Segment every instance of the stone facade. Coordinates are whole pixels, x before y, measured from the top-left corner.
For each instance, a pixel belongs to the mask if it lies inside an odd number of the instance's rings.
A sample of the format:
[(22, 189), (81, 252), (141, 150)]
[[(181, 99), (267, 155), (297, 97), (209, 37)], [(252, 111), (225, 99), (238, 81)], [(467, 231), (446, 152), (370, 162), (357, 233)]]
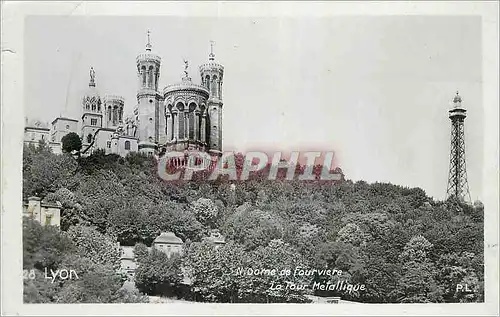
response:
[(62, 205), (59, 202), (51, 203), (43, 201), (38, 197), (31, 197), (23, 203), (23, 215), (31, 218), (39, 222), (43, 225), (51, 225), (55, 226), (60, 227), (61, 215), (60, 213)]
[(50, 130), (47, 125), (47, 124), (37, 120), (28, 121), (27, 117), (25, 121), (24, 136), (24, 143), (28, 145), (31, 144), (37, 147), (40, 141), (49, 142), (49, 136)]
[(58, 154), (62, 153), (62, 145), (61, 141), (64, 136), (69, 133), (73, 132), (77, 133), (78, 129), (78, 120), (73, 119), (65, 117), (58, 117), (53, 120), (51, 124), (50, 139), (50, 145), (54, 153)]
[[(182, 239), (178, 237), (172, 232), (163, 232), (154, 240), (151, 247), (147, 247), (149, 252), (153, 249), (159, 250), (166, 253), (169, 257), (175, 254), (182, 254), (184, 243)], [(134, 250), (134, 246), (120, 246), (121, 252), (121, 267), (130, 277), (134, 277), (137, 264), (133, 250)], [(213, 230), (209, 236), (202, 239), (214, 244), (216, 248), (220, 247), (226, 243), (224, 237), (220, 234), (218, 230)], [(185, 274), (183, 283), (190, 284), (190, 278)], [(187, 272), (187, 268), (182, 267), (183, 272)]]
[(103, 150), (108, 154), (114, 153), (123, 156), (131, 152), (141, 152), (150, 155), (160, 155), (166, 151), (205, 151), (218, 158), (222, 152), (222, 86), (224, 67), (216, 62), (213, 48), (209, 56), (209, 62), (199, 66), (199, 72), (201, 85), (194, 84), (188, 74), (188, 62), (185, 61), (185, 74), (179, 83), (166, 86), (161, 92), (159, 88), (161, 57), (153, 51), (148, 31), (148, 39), (145, 51), (136, 56), (137, 81), (137, 103), (131, 116), (124, 117), (125, 101), (122, 96), (106, 94), (103, 98), (97, 88), (94, 68), (90, 68), (90, 79), (87, 90), (81, 98), (81, 116), (79, 120), (60, 116), (54, 120), (50, 130), (44, 126), (25, 123), (25, 143), (37, 145), (40, 139), (47, 140), (55, 153), (62, 153), (61, 138), (72, 131), (79, 134), (82, 141), (81, 155), (88, 155), (97, 150)]
[(169, 257), (175, 254), (182, 254), (183, 240), (175, 235), (173, 232), (163, 232), (155, 239), (152, 245), (152, 248), (159, 250), (166, 253)]
[(122, 246), (120, 247), (121, 253), (121, 267), (123, 271), (127, 272), (128, 275), (133, 276), (135, 275), (135, 271), (137, 267), (137, 262), (136, 264), (135, 258), (134, 251), (133, 253), (134, 247), (132, 246)]

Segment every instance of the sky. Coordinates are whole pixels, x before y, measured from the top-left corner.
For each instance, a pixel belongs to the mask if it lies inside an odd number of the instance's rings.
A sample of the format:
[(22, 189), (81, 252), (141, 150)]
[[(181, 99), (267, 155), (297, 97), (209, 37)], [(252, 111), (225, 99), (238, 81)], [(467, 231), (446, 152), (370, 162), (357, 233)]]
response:
[(337, 162), (348, 179), (385, 182), (424, 189), (427, 194), (437, 199), (445, 198), (449, 165), (450, 127), (448, 112), (457, 89), (468, 112), (465, 126), (468, 178), (472, 200), (481, 199), (483, 154), (482, 56), (481, 19), (473, 16), (417, 16), (332, 16), (321, 18), (294, 17), (236, 18), (194, 17), (32, 16), (25, 19), (25, 116), (49, 122), (59, 115), (79, 118), (81, 111), (81, 96), (88, 87), (90, 66), (95, 67), (96, 85), (101, 95), (108, 94), (122, 95), (125, 99), (125, 113), (131, 113), (136, 103), (137, 77), (135, 57), (145, 51), (146, 33), (150, 29), (153, 51), (162, 57), (160, 87), (180, 81), (184, 70), (184, 59), (189, 61), (189, 75), (199, 84), (198, 66), (208, 60), (211, 40), (215, 41), (214, 50), (217, 61), (225, 67), (223, 90), (224, 105), (223, 120), (223, 150), (335, 151)]

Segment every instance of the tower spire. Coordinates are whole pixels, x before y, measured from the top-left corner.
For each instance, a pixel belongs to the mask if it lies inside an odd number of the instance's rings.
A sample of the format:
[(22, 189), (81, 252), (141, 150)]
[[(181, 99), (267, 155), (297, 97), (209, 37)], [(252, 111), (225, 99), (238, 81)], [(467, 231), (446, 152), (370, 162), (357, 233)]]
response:
[(89, 87), (95, 87), (95, 72), (92, 66), (90, 69), (90, 78)]
[(457, 92), (453, 100), (454, 105), (452, 109), (449, 110), (449, 117), (451, 121), (451, 136), (450, 159), (450, 165), (447, 190), (447, 198), (454, 196), (460, 200), (469, 202), (471, 201), (468, 182), (467, 179), (466, 165), (465, 146), (464, 123), (466, 116), (466, 109), (461, 105), (462, 99), (458, 92)]
[(151, 44), (150, 37), (150, 33), (151, 33), (149, 29), (147, 32), (147, 38), (146, 51), (151, 51), (152, 46)]
[(210, 47), (211, 47), (209, 56), (209, 60), (212, 61), (215, 59), (215, 55), (213, 51), (214, 45), (215, 43), (212, 39), (210, 42)]
[(190, 77), (188, 75), (188, 66), (189, 68), (188, 60), (184, 60), (184, 65), (185, 63), (184, 70), (185, 76), (186, 78)]
[(460, 97), (458, 90), (453, 100), (454, 105), (455, 104), (463, 102), (462, 101), (461, 95)]

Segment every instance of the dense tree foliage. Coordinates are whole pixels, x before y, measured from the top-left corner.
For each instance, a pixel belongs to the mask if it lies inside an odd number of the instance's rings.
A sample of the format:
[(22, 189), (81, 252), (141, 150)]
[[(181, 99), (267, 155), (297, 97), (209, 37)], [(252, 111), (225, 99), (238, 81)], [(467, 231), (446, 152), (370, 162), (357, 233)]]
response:
[[(267, 180), (268, 167), (258, 172), (251, 172), (249, 180), (229, 181), (226, 176), (210, 181), (195, 174), (196, 181), (165, 181), (157, 176), (157, 166), (154, 159), (135, 153), (124, 158), (99, 151), (87, 157), (75, 158), (68, 155), (56, 155), (44, 148), (25, 147), (23, 167), (24, 197), (35, 195), (62, 202), (62, 230), (69, 234), (61, 235), (49, 228), (41, 229), (26, 224), (24, 243), (24, 264), (26, 268), (59, 267), (63, 261), (77, 261), (79, 266), (108, 276), (107, 285), (113, 289), (109, 296), (99, 292), (101, 297), (112, 302), (122, 280), (116, 283), (111, 273), (116, 256), (111, 245), (117, 242), (136, 247), (139, 265), (136, 282), (141, 291), (154, 295), (166, 295), (189, 279), (190, 300), (222, 302), (305, 302), (308, 295), (339, 296), (348, 300), (378, 303), (418, 302), (476, 302), (484, 300), (483, 243), (483, 206), (479, 201), (472, 206), (456, 200), (438, 201), (429, 198), (421, 188), (410, 188), (384, 183), (353, 182), (349, 180), (331, 181), (313, 180), (309, 181), (285, 180), (286, 170), (279, 169), (277, 180)], [(83, 283), (69, 283), (63, 296), (48, 288), (40, 295), (34, 291), (32, 280), (25, 287), (26, 295), (38, 302), (53, 301), (57, 299), (90, 301), (96, 299), (83, 293), (92, 286)], [(163, 231), (172, 231), (186, 242), (184, 256), (174, 260), (145, 249)], [(237, 274), (239, 268), (268, 269), (284, 267), (292, 270), (298, 266), (310, 269), (338, 269), (343, 273), (332, 276), (317, 274), (306, 276), (274, 276)], [(341, 281), (354, 285), (363, 284), (366, 289), (349, 292), (342, 290), (312, 289), (313, 283), (334, 284)], [(227, 245), (217, 247), (203, 240), (212, 229), (217, 229), (226, 237)], [(277, 285), (309, 285), (305, 290), (292, 289), (280, 290), (270, 286)], [(77, 237), (93, 237), (97, 244), (86, 245)], [(234, 159), (240, 176), (243, 160), (239, 154)], [(457, 291), (456, 284), (467, 284), (471, 292)]]
[(67, 153), (71, 153), (75, 151), (79, 152), (80, 151), (82, 147), (82, 143), (80, 138), (77, 133), (71, 132), (62, 137), (61, 141), (62, 145), (62, 151)]
[[(68, 303), (95, 303), (148, 302), (147, 297), (135, 292), (123, 288), (123, 275), (114, 265), (115, 260), (108, 238), (96, 232), (91, 228), (72, 228), (67, 232), (63, 232), (52, 226), (42, 226), (37, 222), (26, 217), (22, 220), (24, 226), (23, 235), (24, 301), (28, 303), (47, 303), (51, 302)], [(107, 254), (111, 255), (109, 259), (105, 258)]]
[(145, 293), (154, 295), (159, 294), (171, 296), (177, 294), (177, 290), (182, 280), (181, 263), (180, 256), (176, 254), (169, 258), (165, 252), (154, 249), (145, 256), (139, 256), (138, 261), (138, 266), (135, 277), (135, 283), (139, 290)]

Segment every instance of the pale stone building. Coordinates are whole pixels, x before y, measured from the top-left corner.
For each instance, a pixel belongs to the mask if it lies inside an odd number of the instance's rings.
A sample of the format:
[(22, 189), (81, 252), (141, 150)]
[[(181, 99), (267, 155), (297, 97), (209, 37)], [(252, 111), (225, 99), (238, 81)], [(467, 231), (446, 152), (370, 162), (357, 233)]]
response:
[(122, 246), (120, 247), (121, 253), (121, 267), (128, 275), (133, 276), (135, 275), (135, 271), (137, 267), (137, 264), (135, 260), (134, 250), (134, 246)]
[[(61, 138), (71, 132), (77, 133), (82, 141), (81, 155), (88, 155), (98, 149), (103, 150), (108, 154), (115, 153), (124, 156), (131, 152), (141, 152), (153, 156), (160, 155), (168, 151), (203, 151), (209, 153), (214, 159), (222, 154), (222, 88), (224, 67), (215, 61), (215, 55), (212, 48), (207, 62), (199, 66), (200, 85), (193, 83), (188, 73), (188, 62), (185, 61), (185, 74), (179, 83), (168, 85), (161, 91), (159, 86), (162, 57), (152, 51), (149, 31), (145, 50), (136, 57), (136, 63), (138, 84), (137, 93), (137, 102), (130, 117), (124, 117), (125, 101), (121, 95), (101, 95), (97, 88), (94, 69), (90, 68), (90, 78), (89, 87), (82, 97), (81, 118), (77, 119), (62, 117), (54, 119), (50, 132), (51, 146), (55, 153), (61, 153)], [(33, 143), (39, 138), (48, 138), (46, 130), (36, 129), (27, 125), (25, 132), (25, 143)], [(182, 166), (187, 162), (181, 161)]]
[(78, 128), (78, 120), (60, 116), (54, 119), (51, 124), (50, 139), (50, 145), (54, 153), (58, 154), (62, 153), (62, 138), (66, 135), (71, 132), (76, 132)]
[[(162, 232), (153, 242), (151, 247), (147, 247), (148, 253), (153, 249), (159, 250), (166, 253), (169, 257), (175, 254), (181, 255), (183, 251), (184, 242), (172, 232)], [(121, 268), (132, 278), (135, 276), (135, 272), (138, 266), (134, 252), (134, 246), (120, 246), (121, 252)], [(218, 230), (212, 230), (209, 236), (202, 239), (214, 244), (216, 248), (220, 247), (226, 243), (224, 238)], [(182, 282), (188, 286), (191, 282), (189, 268), (183, 267), (181, 268), (184, 278)]]
[(39, 222), (43, 225), (51, 225), (55, 226), (60, 227), (61, 215), (60, 211), (62, 206), (60, 202), (51, 203), (43, 201), (38, 197), (31, 197), (23, 203), (23, 216), (29, 217)]
[(183, 243), (182, 239), (178, 237), (172, 232), (163, 232), (153, 241), (152, 248), (159, 250), (166, 253), (169, 257), (174, 254), (181, 254), (182, 252)]
[(49, 133), (50, 129), (47, 124), (39, 120), (28, 120), (28, 118), (25, 118), (24, 139), (24, 143), (27, 145), (31, 145), (38, 146), (39, 142), (42, 141), (48, 143), (49, 141)]

